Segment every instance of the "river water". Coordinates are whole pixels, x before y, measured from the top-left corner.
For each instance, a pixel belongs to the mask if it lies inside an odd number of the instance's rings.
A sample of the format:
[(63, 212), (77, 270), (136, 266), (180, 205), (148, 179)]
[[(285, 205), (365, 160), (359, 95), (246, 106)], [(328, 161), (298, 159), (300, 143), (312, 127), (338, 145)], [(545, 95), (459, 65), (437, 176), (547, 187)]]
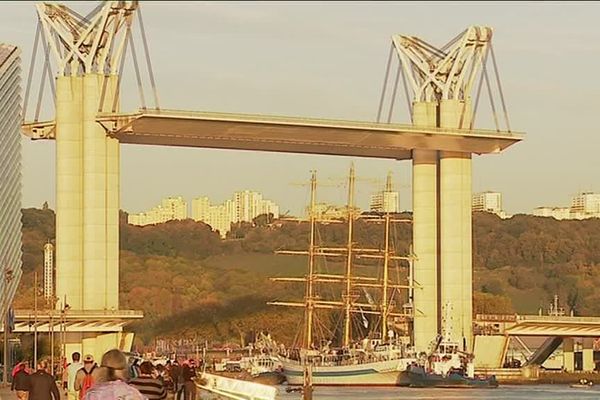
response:
[[(516, 386), (504, 385), (496, 389), (434, 389), (400, 388), (375, 388), (315, 387), (313, 394), (313, 400), (331, 400), (335, 399), (346, 400), (402, 400), (406, 399), (415, 400), (435, 400), (439, 399), (466, 400), (474, 399), (485, 400), (512, 399), (519, 400), (592, 400), (600, 400), (600, 387), (588, 389), (577, 389), (571, 388), (567, 385), (528, 385)], [(283, 385), (280, 389), (278, 399), (302, 399), (301, 395), (297, 393), (286, 393)]]

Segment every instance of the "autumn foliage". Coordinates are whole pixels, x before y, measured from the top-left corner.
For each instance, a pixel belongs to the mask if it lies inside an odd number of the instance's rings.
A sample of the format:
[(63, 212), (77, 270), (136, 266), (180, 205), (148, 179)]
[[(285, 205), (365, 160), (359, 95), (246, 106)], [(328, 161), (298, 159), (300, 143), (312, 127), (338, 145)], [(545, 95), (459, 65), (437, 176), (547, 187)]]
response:
[[(268, 330), (282, 341), (291, 343), (302, 320), (302, 311), (268, 306), (265, 302), (275, 299), (302, 298), (303, 290), (299, 284), (272, 283), (268, 278), (272, 276), (304, 276), (307, 263), (302, 256), (280, 256), (273, 253), (281, 249), (307, 249), (309, 224), (264, 218), (234, 226), (227, 239), (223, 240), (205, 224), (188, 220), (143, 227), (131, 226), (126, 223), (126, 213), (121, 213), (120, 306), (124, 309), (141, 309), (147, 318), (133, 327), (143, 341), (149, 343), (154, 337), (180, 337), (199, 336), (214, 343), (240, 343), (254, 330)], [(600, 273), (600, 219), (580, 221), (557, 221), (553, 219), (521, 215), (503, 220), (491, 214), (475, 213), (473, 221), (474, 312), (479, 313), (537, 313), (540, 307), (545, 308), (555, 293), (559, 295), (564, 307), (578, 315), (600, 315)], [(32, 277), (34, 269), (41, 272), (43, 262), (43, 244), (54, 236), (54, 212), (49, 209), (24, 209), (23, 214), (23, 264), (24, 274), (16, 302), (18, 307), (30, 307), (32, 303)], [(355, 240), (368, 247), (382, 247), (382, 226), (358, 221)], [(346, 240), (346, 227), (342, 224), (329, 224), (319, 231), (319, 240), (332, 245), (343, 245)], [(411, 225), (405, 222), (394, 227), (392, 237), (397, 253), (407, 253), (411, 239)]]

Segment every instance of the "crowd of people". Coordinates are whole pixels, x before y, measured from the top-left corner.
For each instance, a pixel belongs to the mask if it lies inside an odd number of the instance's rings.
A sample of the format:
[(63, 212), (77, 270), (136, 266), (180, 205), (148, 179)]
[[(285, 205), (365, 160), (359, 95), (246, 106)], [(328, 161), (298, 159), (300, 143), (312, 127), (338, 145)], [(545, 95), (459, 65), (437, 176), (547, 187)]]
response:
[[(128, 363), (126, 355), (115, 348), (104, 354), (98, 367), (92, 355), (86, 355), (81, 361), (81, 354), (75, 351), (72, 355), (72, 362), (65, 367), (62, 382), (68, 400), (107, 400), (111, 399), (134, 400), (162, 400), (168, 397), (178, 400), (193, 400), (197, 399), (195, 382), (196, 374), (196, 365), (193, 359), (181, 363), (168, 361), (165, 365), (154, 365), (148, 361)], [(18, 400), (60, 400), (60, 392), (55, 379), (48, 371), (48, 362), (40, 361), (35, 371), (31, 371), (27, 362), (21, 362), (14, 369), (12, 375), (12, 388)]]

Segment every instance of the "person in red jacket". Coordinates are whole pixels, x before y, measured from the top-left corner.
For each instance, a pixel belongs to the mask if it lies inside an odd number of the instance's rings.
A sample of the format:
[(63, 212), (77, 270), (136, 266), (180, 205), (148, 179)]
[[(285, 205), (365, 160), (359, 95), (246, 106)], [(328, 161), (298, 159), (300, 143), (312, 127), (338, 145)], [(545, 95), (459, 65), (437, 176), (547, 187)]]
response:
[(28, 362), (24, 361), (16, 365), (12, 373), (13, 380), (12, 378), (11, 390), (14, 391), (18, 400), (26, 400), (28, 396), (29, 387), (28, 382), (29, 373)]

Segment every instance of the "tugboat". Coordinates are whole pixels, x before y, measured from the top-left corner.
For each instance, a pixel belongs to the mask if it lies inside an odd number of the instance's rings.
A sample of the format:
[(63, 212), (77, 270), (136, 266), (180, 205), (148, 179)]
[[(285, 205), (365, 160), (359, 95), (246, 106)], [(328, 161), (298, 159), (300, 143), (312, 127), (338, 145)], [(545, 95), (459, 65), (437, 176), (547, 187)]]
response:
[(495, 376), (478, 378), (469, 376), (461, 369), (452, 369), (445, 375), (432, 372), (428, 372), (421, 366), (410, 366), (408, 370), (408, 377), (410, 381), (409, 387), (422, 388), (426, 387), (447, 388), (496, 388), (499, 386)]
[(432, 344), (432, 350), (429, 355), (424, 352), (420, 363), (414, 363), (409, 366), (405, 374), (408, 386), (422, 388), (426, 387), (449, 388), (498, 388), (498, 383), (495, 376), (483, 377), (474, 377), (474, 354), (460, 350), (459, 343), (451, 339), (451, 331), (450, 304), (446, 304), (446, 322), (443, 335), (439, 335)]

